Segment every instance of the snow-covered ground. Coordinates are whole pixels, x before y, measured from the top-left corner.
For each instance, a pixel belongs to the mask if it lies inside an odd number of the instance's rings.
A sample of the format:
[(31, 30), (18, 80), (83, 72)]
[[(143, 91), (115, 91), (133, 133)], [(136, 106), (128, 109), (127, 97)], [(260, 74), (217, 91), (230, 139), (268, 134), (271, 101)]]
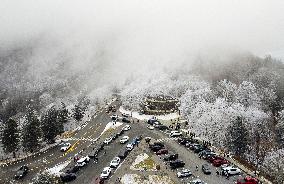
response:
[(132, 174), (126, 174), (122, 177), (121, 182), (121, 183), (126, 184), (173, 184), (174, 182), (167, 176), (149, 175), (148, 177), (140, 176), (142, 175)]
[(55, 167), (50, 168), (46, 170), (49, 174), (57, 176), (58, 176), (62, 173), (60, 171), (62, 170), (70, 164), (71, 160), (68, 160), (64, 162), (54, 166)]
[[(123, 113), (132, 114), (132, 118), (133, 117), (140, 120), (148, 120), (154, 117), (152, 116), (154, 115), (143, 115), (145, 114), (140, 115), (139, 112), (132, 111), (126, 110), (121, 106), (119, 109), (120, 112)], [(180, 117), (177, 113), (169, 113), (171, 114), (164, 115), (154, 116), (159, 120), (167, 120), (176, 119)]]
[(156, 169), (156, 165), (154, 161), (145, 153), (141, 153), (143, 154), (138, 155), (135, 160), (130, 167), (131, 170), (137, 170), (141, 171), (145, 169), (146, 167), (147, 171), (155, 171)]
[(111, 129), (114, 129), (122, 125), (124, 123), (120, 122), (109, 122), (106, 126), (105, 128), (101, 134), (101, 135), (105, 133), (107, 131)]

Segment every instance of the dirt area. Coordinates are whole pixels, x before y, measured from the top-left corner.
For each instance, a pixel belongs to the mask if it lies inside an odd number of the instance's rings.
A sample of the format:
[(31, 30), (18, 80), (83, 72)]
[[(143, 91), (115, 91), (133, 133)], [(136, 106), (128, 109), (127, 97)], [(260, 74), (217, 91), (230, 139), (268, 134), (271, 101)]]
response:
[(122, 184), (149, 184), (153, 183), (158, 184), (170, 184), (179, 183), (179, 182), (173, 172), (170, 172), (170, 169), (166, 167), (166, 166), (159, 157), (149, 150), (148, 145), (144, 140), (137, 146), (139, 147), (135, 147), (123, 162), (116, 170), (114, 175), (109, 179), (108, 183)]

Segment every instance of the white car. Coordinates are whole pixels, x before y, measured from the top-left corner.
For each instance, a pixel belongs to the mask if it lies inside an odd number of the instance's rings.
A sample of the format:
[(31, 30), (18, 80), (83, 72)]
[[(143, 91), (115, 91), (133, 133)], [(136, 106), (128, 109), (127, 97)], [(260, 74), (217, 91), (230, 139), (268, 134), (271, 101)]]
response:
[(230, 175), (236, 175), (241, 173), (241, 170), (240, 169), (235, 167), (229, 166), (230, 167), (226, 167), (222, 168), (221, 172), (223, 173), (221, 174), (225, 174), (228, 173)]
[(120, 140), (121, 145), (122, 144), (126, 143), (129, 139), (129, 136), (123, 136)]
[(133, 150), (134, 147), (133, 144), (129, 143), (131, 144), (127, 144), (126, 149), (129, 151)]
[(88, 156), (86, 156), (81, 158), (77, 161), (76, 166), (82, 167), (89, 163), (90, 159)]
[(192, 175), (192, 172), (188, 169), (184, 169), (178, 172), (177, 173), (177, 177), (179, 178), (184, 177), (188, 177)]
[(119, 166), (120, 162), (121, 161), (119, 157), (116, 157), (111, 161), (110, 166), (110, 167), (114, 167), (115, 168)]
[(131, 126), (129, 125), (127, 125), (122, 128), (124, 129), (122, 130), (127, 131), (131, 129)]
[(100, 176), (101, 178), (106, 179), (110, 176), (111, 172), (111, 168), (109, 167), (105, 167), (102, 172)]
[(69, 142), (65, 143), (64, 143), (60, 149), (60, 151), (64, 152), (68, 150), (71, 146), (71, 143), (67, 143)]
[(170, 135), (168, 136), (173, 137), (177, 137), (182, 135), (182, 132), (176, 131), (171, 131)]
[(195, 179), (189, 182), (191, 183), (188, 184), (208, 184), (199, 179)]
[(112, 137), (110, 137), (104, 140), (104, 144), (110, 144), (112, 141), (113, 140)]
[(122, 113), (122, 116), (127, 118), (127, 117), (131, 116), (130, 115), (126, 113)]
[(151, 130), (154, 130), (155, 127), (151, 125), (148, 125), (147, 128)]

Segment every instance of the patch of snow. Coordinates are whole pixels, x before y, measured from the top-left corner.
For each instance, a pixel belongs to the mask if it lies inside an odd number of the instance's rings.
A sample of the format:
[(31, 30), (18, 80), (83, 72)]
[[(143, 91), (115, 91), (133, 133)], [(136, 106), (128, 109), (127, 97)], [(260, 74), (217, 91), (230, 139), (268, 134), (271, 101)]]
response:
[(54, 167), (47, 169), (47, 172), (52, 175), (58, 176), (62, 173), (60, 171), (64, 169), (66, 167), (71, 163), (71, 160), (67, 160), (69, 161), (66, 161), (60, 164), (54, 166)]
[(101, 135), (105, 133), (106, 131), (110, 129), (114, 129), (122, 125), (124, 123), (120, 122), (109, 122), (106, 126), (105, 128), (101, 134)]
[(121, 113), (132, 114), (132, 118), (133, 117), (140, 120), (148, 120), (154, 117), (159, 120), (167, 120), (176, 119), (180, 117), (177, 113), (172, 113), (164, 115), (155, 116), (151, 115), (143, 115), (145, 114), (140, 115), (139, 112), (132, 111), (126, 110), (121, 106), (119, 109), (119, 110)]
[(167, 176), (149, 175), (149, 177), (147, 179), (141, 176), (142, 175), (132, 174), (125, 174), (121, 179), (121, 183), (126, 184), (154, 184), (152, 183), (159, 184), (171, 184), (175, 183), (170, 179), (171, 178)]
[(142, 162), (148, 158), (150, 157), (145, 153), (141, 153), (143, 154), (139, 154), (136, 158), (135, 160), (130, 167), (130, 169), (135, 170), (141, 170), (142, 169), (143, 171), (143, 168), (135, 168), (136, 165)]

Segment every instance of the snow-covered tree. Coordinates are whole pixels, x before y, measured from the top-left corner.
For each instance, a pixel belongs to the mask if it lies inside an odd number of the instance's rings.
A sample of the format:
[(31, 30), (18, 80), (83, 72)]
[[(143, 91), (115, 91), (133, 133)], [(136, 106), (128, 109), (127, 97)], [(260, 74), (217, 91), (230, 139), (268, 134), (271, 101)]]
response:
[(243, 118), (239, 117), (237, 117), (235, 121), (233, 121), (231, 125), (228, 127), (227, 134), (226, 144), (228, 148), (231, 152), (237, 156), (244, 157), (244, 153), (248, 152), (249, 138), (250, 140), (248, 131), (245, 126)]
[(23, 130), (22, 135), (22, 144), (25, 150), (32, 152), (33, 151), (39, 146), (39, 140), (41, 136), (40, 122), (33, 108), (29, 106), (26, 113), (25, 118)]
[(257, 90), (255, 86), (252, 82), (244, 81), (239, 85), (239, 86), (236, 92), (236, 101), (242, 104), (246, 107), (255, 107), (259, 108), (261, 104), (260, 99), (258, 95)]
[(73, 118), (77, 121), (81, 121), (84, 116), (85, 112), (83, 108), (81, 106), (77, 105), (76, 104), (72, 110), (73, 114), (72, 113)]
[(60, 132), (58, 128), (60, 128), (59, 127), (58, 123), (62, 123), (58, 121), (58, 112), (53, 105), (52, 107), (48, 109), (46, 113), (42, 116), (41, 123), (41, 128), (43, 135), (44, 140), (45, 140), (49, 143), (54, 143), (55, 139), (54, 141), (55, 138), (59, 133)]
[(231, 82), (226, 79), (223, 80), (218, 82), (215, 88), (216, 97), (217, 96), (221, 98), (224, 98), (226, 101), (231, 103), (235, 101), (237, 88), (237, 85)]
[(15, 152), (17, 149), (19, 145), (19, 133), (18, 126), (15, 120), (11, 119), (8, 120), (8, 121), (4, 123), (4, 129), (2, 133), (2, 141), (1, 141), (3, 145), (4, 150), (6, 153), (10, 153), (13, 152), (15, 158)]
[(68, 122), (69, 117), (69, 113), (67, 108), (66, 107), (66, 106), (62, 101), (60, 109), (58, 111), (58, 115), (57, 120), (58, 118), (57, 126), (58, 124), (58, 129), (59, 133), (63, 133), (64, 129), (64, 124)]
[(279, 113), (279, 117), (277, 122), (278, 122), (275, 128), (276, 129), (276, 133), (277, 137), (276, 138), (281, 148), (282, 147), (283, 149), (284, 145), (284, 110), (283, 110)]
[(35, 184), (52, 184), (56, 183), (59, 184), (64, 183), (57, 177), (55, 177), (46, 172), (44, 172), (39, 174), (38, 174), (36, 178), (34, 178), (32, 183)]

